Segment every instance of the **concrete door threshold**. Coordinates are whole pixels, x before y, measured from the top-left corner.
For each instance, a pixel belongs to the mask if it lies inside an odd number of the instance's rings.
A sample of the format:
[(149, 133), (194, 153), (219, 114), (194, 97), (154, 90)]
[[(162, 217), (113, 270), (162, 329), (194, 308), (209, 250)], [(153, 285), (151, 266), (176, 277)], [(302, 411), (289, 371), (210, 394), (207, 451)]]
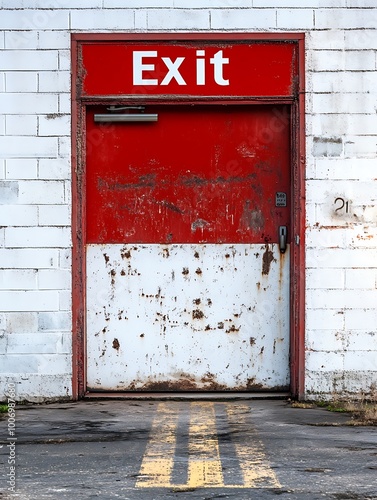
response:
[(291, 394), (287, 392), (252, 392), (248, 393), (240, 392), (89, 392), (85, 395), (85, 399), (96, 400), (105, 400), (109, 399), (118, 400), (171, 400), (175, 401), (190, 400), (210, 400), (217, 401), (240, 400), (246, 400), (287, 399)]

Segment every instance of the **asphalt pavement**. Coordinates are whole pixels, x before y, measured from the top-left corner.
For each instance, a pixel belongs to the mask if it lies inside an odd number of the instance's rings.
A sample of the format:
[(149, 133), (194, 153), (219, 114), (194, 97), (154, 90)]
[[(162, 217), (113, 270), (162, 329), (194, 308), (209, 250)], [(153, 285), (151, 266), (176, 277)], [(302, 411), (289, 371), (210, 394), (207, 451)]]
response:
[(238, 401), (190, 400), (178, 401), (144, 400), (85, 400), (80, 402), (42, 405), (23, 405), (16, 408), (14, 434), (5, 413), (0, 422), (1, 447), (0, 452), (1, 488), (0, 499), (127, 499), (131, 500), (178, 499), (266, 499), (278, 497), (285, 499), (377, 499), (377, 428), (348, 426), (350, 415), (329, 412), (322, 408), (304, 409), (294, 408), (285, 400), (242, 400)]

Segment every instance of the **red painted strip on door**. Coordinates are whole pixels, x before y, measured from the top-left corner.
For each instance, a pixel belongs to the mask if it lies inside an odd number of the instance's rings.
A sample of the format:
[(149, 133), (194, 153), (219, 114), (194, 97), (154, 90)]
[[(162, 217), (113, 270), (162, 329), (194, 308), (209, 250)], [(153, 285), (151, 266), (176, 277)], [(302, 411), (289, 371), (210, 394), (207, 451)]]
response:
[[(289, 149), (290, 123), (289, 106), (203, 106), (147, 106), (145, 113), (158, 113), (157, 123), (94, 123), (94, 114), (107, 112), (105, 107), (90, 107), (87, 116), (87, 149), (86, 154), (87, 186), (87, 243), (251, 243), (278, 242), (278, 226), (290, 226), (290, 154)], [(287, 203), (285, 207), (275, 205), (277, 192), (287, 193)]]

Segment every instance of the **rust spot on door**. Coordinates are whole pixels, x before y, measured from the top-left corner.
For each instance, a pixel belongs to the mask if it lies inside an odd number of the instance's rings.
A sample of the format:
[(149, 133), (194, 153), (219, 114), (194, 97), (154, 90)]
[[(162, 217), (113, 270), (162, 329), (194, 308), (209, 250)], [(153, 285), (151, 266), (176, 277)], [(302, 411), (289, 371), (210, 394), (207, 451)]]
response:
[(208, 372), (201, 378), (201, 382), (205, 384), (205, 388), (206, 390), (217, 391), (225, 390), (228, 388), (224, 385), (220, 384), (216, 381), (216, 376), (212, 373)]
[(198, 309), (192, 311), (192, 318), (195, 319), (202, 319), (204, 317), (204, 313)]
[(262, 275), (268, 275), (270, 270), (271, 263), (276, 260), (274, 257), (273, 252), (270, 250), (268, 242), (265, 246), (265, 251), (263, 254)]
[(126, 251), (121, 252), (121, 255), (122, 259), (127, 258), (125, 259), (130, 259), (131, 257), (131, 252), (128, 250)]
[(235, 333), (239, 332), (240, 328), (236, 328), (235, 325), (233, 325), (227, 329), (226, 332), (227, 334), (231, 333)]
[(249, 378), (247, 381), (247, 390), (251, 391), (255, 391), (262, 390), (263, 388), (263, 384), (255, 382), (255, 378), (253, 377), (254, 378)]
[(111, 278), (111, 284), (113, 285), (115, 284), (115, 280), (116, 272), (113, 268), (110, 272)]
[(194, 378), (187, 374), (186, 376), (182, 376), (178, 381), (162, 380), (164, 381), (153, 381), (145, 383), (140, 390), (149, 391), (189, 391), (196, 390), (197, 386)]

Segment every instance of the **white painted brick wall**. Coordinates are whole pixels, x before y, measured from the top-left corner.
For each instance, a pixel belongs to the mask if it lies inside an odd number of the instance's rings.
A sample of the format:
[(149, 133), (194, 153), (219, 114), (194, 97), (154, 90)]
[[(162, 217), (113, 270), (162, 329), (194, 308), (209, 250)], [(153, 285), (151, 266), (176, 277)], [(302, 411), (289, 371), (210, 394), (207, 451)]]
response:
[(5, 116), (1, 116), (0, 119), (0, 135), (5, 135), (6, 127), (6, 118)]
[[(14, 114), (19, 115), (20, 113), (31, 114), (52, 114), (58, 112), (58, 95), (52, 94), (44, 94), (20, 93), (23, 91), (18, 88), (13, 91), (12, 85), (8, 86), (8, 72), (6, 75), (6, 85), (7, 93), (0, 94), (0, 107), (2, 112), (10, 115)], [(18, 75), (15, 73), (10, 73), (13, 77), (22, 79), (22, 75)]]
[(5, 132), (7, 136), (12, 135), (10, 136), (25, 135), (36, 136), (38, 131), (38, 120), (37, 116), (29, 115), (8, 115), (6, 118), (5, 128)]
[(0, 290), (32, 290), (36, 288), (37, 284), (37, 271), (33, 270), (17, 269), (18, 270), (11, 269), (13, 270), (3, 270), (0, 275)]
[[(157, 32), (161, 31), (306, 32), (307, 234), (306, 397), (325, 397), (337, 392), (350, 393), (368, 389), (377, 374), (377, 296), (376, 221), (377, 93), (376, 48), (377, 0), (192, 0), (40, 0), (0, 0), (0, 111), (0, 307), (0, 331), (4, 334), (0, 348), (4, 354), (0, 390), (4, 392), (8, 381), (17, 383), (19, 399), (39, 400), (71, 397), (71, 261), (70, 218), (71, 214), (70, 61), (70, 32)], [(349, 204), (349, 213), (335, 212), (334, 200), (342, 196)]]
[(70, 45), (70, 35), (68, 31), (59, 31), (56, 30), (52, 31), (38, 31), (38, 41), (37, 45), (38, 49), (69, 49)]
[[(24, 313), (7, 313), (5, 322), (6, 324), (6, 330), (10, 337), (14, 338), (13, 342), (17, 342), (17, 338), (12, 334), (18, 334), (23, 333), (30, 334), (34, 334), (38, 332), (38, 313), (34, 312)], [(34, 339), (37, 337), (34, 335)]]
[[(43, 69), (44, 71), (51, 70), (58, 70), (58, 55), (56, 51), (50, 50), (36, 51), (38, 50), (5, 50), (0, 53), (0, 67), (5, 71), (11, 71), (20, 70), (24, 71), (29, 70), (34, 70), (34, 71)], [(12, 15), (16, 18), (17, 16)], [(2, 19), (3, 13), (1, 17)]]
[(70, 216), (71, 214), (70, 207), (66, 205), (40, 205), (38, 211), (38, 221), (40, 226), (70, 226)]
[(0, 291), (0, 311), (18, 311), (22, 312), (27, 311), (53, 311), (57, 309), (58, 305), (58, 295), (57, 291), (34, 291), (25, 290), (21, 291)]
[(0, 72), (0, 93), (5, 92), (5, 74), (4, 72)]
[[(23, 92), (37, 92), (38, 80), (38, 76), (37, 72), (31, 71), (30, 72), (24, 71), (8, 71), (4, 74), (5, 86), (7, 93), (14, 92), (12, 93)], [(40, 96), (34, 95), (32, 97), (36, 98)], [(18, 96), (21, 98), (23, 96)]]
[(5, 179), (5, 161), (4, 159), (0, 159), (0, 178), (1, 180)]
[(70, 115), (56, 114), (50, 115), (43, 115), (38, 117), (38, 135), (43, 136), (70, 136)]
[[(6, 178), (9, 180), (33, 179), (37, 179), (38, 174), (38, 159), (22, 159), (18, 158), (16, 159), (7, 159), (5, 165)], [(11, 118), (12, 115), (8, 115), (7, 119)]]
[(250, 11), (242, 9), (220, 9), (211, 11), (211, 28), (217, 30), (224, 30), (224, 26), (231, 26), (235, 30), (247, 30), (248, 28), (252, 30), (263, 30), (276, 29), (276, 9), (257, 9)]
[(50, 92), (54, 93), (59, 92), (70, 92), (70, 71), (63, 71), (59, 67), (60, 71), (58, 73), (54, 72), (46, 71), (41, 72), (38, 74), (39, 78), (39, 92)]
[(22, 227), (29, 226), (36, 226), (38, 223), (38, 206), (18, 205), (0, 205), (0, 226), (18, 226)]
[(19, 204), (41, 204), (48, 205), (53, 204), (53, 205), (65, 203), (65, 186), (63, 181), (59, 180), (33, 180), (29, 181), (23, 180), (18, 181), (19, 191)]
[(34, 248), (32, 247), (41, 248), (49, 247), (56, 248), (63, 248), (70, 245), (70, 233), (68, 228), (60, 227), (50, 227), (9, 227), (5, 229), (5, 246), (9, 248), (22, 248), (26, 246), (29, 248)]
[(39, 162), (38, 175), (39, 179), (50, 180), (59, 180), (70, 179), (70, 160), (58, 158), (59, 159), (40, 159)]

